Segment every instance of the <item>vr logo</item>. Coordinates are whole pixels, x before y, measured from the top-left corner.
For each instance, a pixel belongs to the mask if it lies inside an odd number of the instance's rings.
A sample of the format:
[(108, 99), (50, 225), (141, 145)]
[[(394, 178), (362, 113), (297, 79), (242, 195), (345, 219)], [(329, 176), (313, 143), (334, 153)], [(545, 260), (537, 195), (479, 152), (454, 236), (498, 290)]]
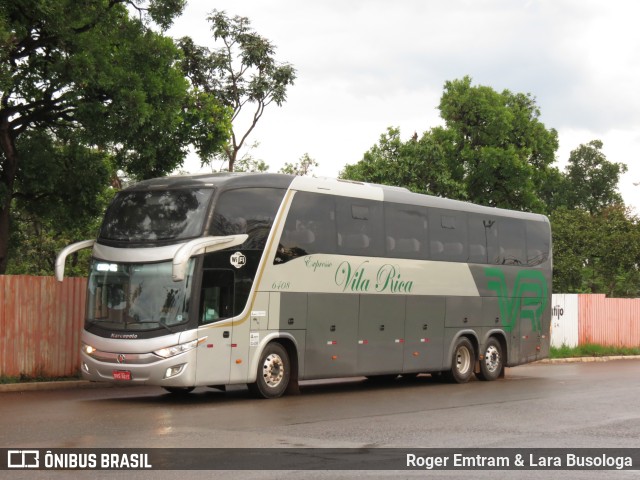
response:
[(517, 321), (527, 319), (531, 321), (532, 331), (541, 333), (541, 318), (548, 301), (548, 295), (547, 284), (543, 274), (537, 270), (521, 270), (516, 276), (512, 293), (509, 295), (504, 272), (498, 268), (488, 267), (483, 270), (488, 280), (487, 288), (496, 292), (503, 324), (505, 331), (510, 332), (516, 325)]
[(29, 468), (39, 468), (39, 450), (8, 450), (7, 455), (7, 468), (18, 468), (22, 469)]

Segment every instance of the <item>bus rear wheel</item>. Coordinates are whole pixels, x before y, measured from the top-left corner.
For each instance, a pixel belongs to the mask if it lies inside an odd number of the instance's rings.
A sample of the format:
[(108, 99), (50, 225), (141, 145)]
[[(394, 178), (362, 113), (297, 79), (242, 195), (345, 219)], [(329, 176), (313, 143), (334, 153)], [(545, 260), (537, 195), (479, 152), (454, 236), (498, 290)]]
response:
[(503, 360), (501, 344), (493, 336), (486, 343), (482, 360), (480, 362), (480, 371), (478, 374), (478, 378), (485, 381), (492, 381), (498, 378), (502, 372), (503, 368)]
[(273, 342), (267, 345), (262, 354), (258, 366), (256, 382), (249, 385), (249, 389), (255, 396), (266, 399), (277, 398), (283, 395), (287, 388), (290, 380), (291, 372), (291, 367), (288, 354), (285, 348), (281, 344)]
[(460, 337), (456, 343), (453, 353), (451, 370), (447, 372), (444, 372), (444, 377), (448, 380), (457, 383), (465, 383), (469, 381), (473, 375), (473, 371), (475, 362), (475, 351), (473, 346), (469, 340), (465, 337)]

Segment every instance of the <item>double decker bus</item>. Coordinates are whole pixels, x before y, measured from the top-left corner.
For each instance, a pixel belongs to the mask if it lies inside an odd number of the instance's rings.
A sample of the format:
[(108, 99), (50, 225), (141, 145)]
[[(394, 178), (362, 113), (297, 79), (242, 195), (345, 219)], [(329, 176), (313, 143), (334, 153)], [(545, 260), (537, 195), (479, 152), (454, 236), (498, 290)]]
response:
[(81, 373), (86, 380), (162, 386), (171, 393), (189, 392), (198, 386), (220, 387), (244, 383), (259, 397), (274, 398), (297, 390), (300, 380), (359, 376), (389, 378), (429, 373), (463, 384), (475, 375), (481, 380), (495, 380), (508, 368), (548, 356), (552, 257), (550, 224), (542, 215), (485, 207), (458, 201), (412, 193), (405, 189), (347, 181), (272, 174), (226, 174), (170, 177), (144, 181), (119, 192), (107, 210), (97, 239), (76, 243), (61, 250), (56, 263), (56, 278), (63, 279), (65, 258), (81, 248), (92, 248), (81, 356)]

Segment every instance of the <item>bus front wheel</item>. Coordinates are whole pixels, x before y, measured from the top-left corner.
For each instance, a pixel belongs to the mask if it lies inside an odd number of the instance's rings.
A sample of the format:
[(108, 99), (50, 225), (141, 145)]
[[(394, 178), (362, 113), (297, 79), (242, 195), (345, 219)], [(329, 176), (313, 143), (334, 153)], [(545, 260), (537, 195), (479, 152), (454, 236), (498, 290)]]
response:
[(469, 340), (465, 337), (458, 338), (458, 340), (453, 351), (451, 371), (444, 372), (444, 377), (448, 380), (457, 383), (465, 383), (469, 381), (473, 375), (473, 371), (475, 362), (475, 351), (473, 346)]
[(262, 354), (258, 366), (256, 382), (248, 385), (250, 390), (256, 397), (268, 399), (273, 398), (277, 398), (283, 395), (289, 384), (291, 373), (291, 368), (287, 351), (281, 344), (273, 342), (267, 345)]

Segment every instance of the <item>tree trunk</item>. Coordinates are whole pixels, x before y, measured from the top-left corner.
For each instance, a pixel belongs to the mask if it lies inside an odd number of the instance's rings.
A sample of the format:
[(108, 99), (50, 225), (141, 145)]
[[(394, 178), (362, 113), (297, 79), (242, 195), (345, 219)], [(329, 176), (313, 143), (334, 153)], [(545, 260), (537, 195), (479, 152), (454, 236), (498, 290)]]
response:
[(233, 173), (238, 153), (238, 148), (235, 144), (235, 140), (234, 139), (233, 145), (227, 148), (226, 149), (226, 153), (228, 160), (228, 171)]
[(1, 168), (0, 177), (0, 274), (4, 274), (7, 270), (10, 233), (11, 206), (18, 161), (18, 153), (15, 147), (15, 141), (12, 134), (10, 123), (4, 118), (0, 123), (0, 147), (4, 156)]

